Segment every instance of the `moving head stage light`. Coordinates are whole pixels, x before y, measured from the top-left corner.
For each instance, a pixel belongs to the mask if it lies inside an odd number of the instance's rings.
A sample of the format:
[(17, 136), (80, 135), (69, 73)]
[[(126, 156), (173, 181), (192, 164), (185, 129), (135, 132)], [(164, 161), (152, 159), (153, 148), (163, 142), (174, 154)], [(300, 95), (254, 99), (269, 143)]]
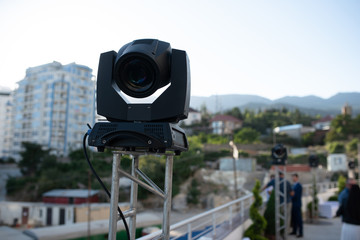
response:
[(286, 165), (287, 155), (287, 149), (281, 144), (277, 144), (272, 148), (272, 152), (271, 156), (273, 160), (272, 163), (272, 164), (277, 165)]
[(312, 168), (317, 168), (319, 165), (319, 157), (316, 155), (311, 155), (309, 158), (309, 166)]
[(188, 149), (188, 145), (185, 132), (175, 124), (181, 120), (187, 118), (190, 99), (190, 74), (189, 61), (185, 51), (172, 49), (169, 43), (153, 39), (139, 39), (125, 45), (117, 52), (113, 51), (102, 53), (100, 57), (97, 84), (97, 110), (98, 114), (106, 117), (109, 122), (96, 123), (89, 136), (89, 145), (97, 147), (100, 152), (105, 148), (124, 148), (124, 150), (158, 152), (173, 151), (177, 154)]

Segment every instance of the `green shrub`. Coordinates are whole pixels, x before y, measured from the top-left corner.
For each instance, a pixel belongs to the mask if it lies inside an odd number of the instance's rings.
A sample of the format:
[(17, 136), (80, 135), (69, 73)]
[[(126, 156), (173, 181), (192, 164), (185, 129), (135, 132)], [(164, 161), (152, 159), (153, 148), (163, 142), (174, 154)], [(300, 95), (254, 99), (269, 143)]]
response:
[(264, 218), (266, 219), (267, 223), (267, 225), (265, 229), (265, 235), (268, 236), (274, 236), (276, 233), (275, 211), (275, 189), (271, 194), (269, 199), (267, 203), (266, 209), (264, 213)]
[(334, 196), (330, 196), (328, 199), (328, 201), (338, 201), (338, 196), (336, 195), (332, 195)]
[(338, 187), (338, 191), (337, 194), (341, 193), (345, 188), (346, 186), (346, 178), (342, 175), (340, 175), (338, 179), (338, 184), (337, 182)]
[(244, 233), (244, 237), (248, 237), (253, 240), (265, 240), (268, 238), (263, 237), (264, 231), (266, 227), (267, 223), (264, 217), (259, 213), (259, 209), (262, 205), (262, 198), (260, 195), (260, 182), (261, 181), (257, 180), (253, 189), (253, 193), (254, 201), (250, 208), (250, 217), (253, 223)]

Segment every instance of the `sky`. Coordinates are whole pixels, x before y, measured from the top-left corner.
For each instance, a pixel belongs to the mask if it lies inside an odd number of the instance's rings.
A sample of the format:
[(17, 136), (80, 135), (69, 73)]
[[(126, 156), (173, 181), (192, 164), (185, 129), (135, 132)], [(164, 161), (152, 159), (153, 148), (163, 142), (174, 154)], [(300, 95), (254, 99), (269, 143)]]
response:
[(316, 95), (327, 99), (339, 92), (360, 92), (360, 0), (305, 0), (301, 1), (237, 0), (214, 1), (210, 0), (180, 0), (176, 1), (148, 0), (115, 1), (111, 0), (94, 1), (90, 0), (31, 0), (0, 0), (0, 85), (14, 89), (17, 82), (24, 78), (27, 68), (55, 61), (65, 64), (74, 62), (91, 67), (96, 78), (100, 53), (112, 50), (118, 51), (123, 45), (136, 39), (153, 38), (169, 42), (173, 48), (184, 50), (189, 54), (191, 73), (191, 95), (196, 96), (204, 96), (228, 94), (254, 94), (273, 99), (285, 96), (299, 96)]

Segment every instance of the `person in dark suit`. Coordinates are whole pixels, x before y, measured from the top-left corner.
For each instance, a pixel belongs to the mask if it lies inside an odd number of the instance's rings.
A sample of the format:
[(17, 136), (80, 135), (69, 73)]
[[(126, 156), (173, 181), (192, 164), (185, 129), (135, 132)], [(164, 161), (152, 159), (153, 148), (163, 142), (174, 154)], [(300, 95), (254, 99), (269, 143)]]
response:
[(302, 203), (301, 199), (302, 197), (302, 186), (299, 182), (299, 179), (298, 174), (295, 173), (292, 175), (292, 179), (294, 183), (292, 187), (293, 192), (292, 199), (292, 207), (291, 214), (293, 230), (290, 234), (293, 235), (297, 235), (298, 238), (303, 237), (303, 228), (302, 213), (301, 209)]

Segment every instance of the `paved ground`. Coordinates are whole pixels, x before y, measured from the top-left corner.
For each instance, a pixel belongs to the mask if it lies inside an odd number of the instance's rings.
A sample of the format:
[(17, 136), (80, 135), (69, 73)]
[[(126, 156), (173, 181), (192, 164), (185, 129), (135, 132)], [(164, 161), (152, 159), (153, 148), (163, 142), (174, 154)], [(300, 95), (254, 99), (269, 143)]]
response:
[(319, 219), (318, 223), (308, 224), (304, 224), (304, 238), (297, 238), (293, 236), (290, 236), (286, 239), (291, 240), (297, 239), (310, 240), (339, 240), (340, 238), (342, 224), (341, 223), (341, 218), (337, 218), (329, 219), (328, 219), (323, 218)]

